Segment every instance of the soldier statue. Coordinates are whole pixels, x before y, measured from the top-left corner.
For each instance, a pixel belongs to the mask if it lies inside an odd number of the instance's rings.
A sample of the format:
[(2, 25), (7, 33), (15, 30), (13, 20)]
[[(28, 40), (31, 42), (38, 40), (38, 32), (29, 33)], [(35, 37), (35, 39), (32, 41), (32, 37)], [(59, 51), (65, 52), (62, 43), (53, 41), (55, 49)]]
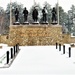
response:
[(45, 22), (46, 24), (47, 18), (47, 11), (45, 7), (42, 9), (43, 18), (43, 22)]
[(38, 18), (38, 10), (34, 7), (32, 14), (32, 19), (33, 17), (34, 22), (37, 22)]
[(27, 22), (28, 13), (28, 9), (27, 11), (26, 6), (24, 10), (23, 9), (24, 18), (24, 22)]
[(16, 8), (15, 13), (15, 22), (18, 22), (19, 17), (19, 13), (18, 8)]
[(52, 12), (52, 23), (57, 23), (57, 17), (56, 19), (57, 13), (55, 7), (53, 7)]

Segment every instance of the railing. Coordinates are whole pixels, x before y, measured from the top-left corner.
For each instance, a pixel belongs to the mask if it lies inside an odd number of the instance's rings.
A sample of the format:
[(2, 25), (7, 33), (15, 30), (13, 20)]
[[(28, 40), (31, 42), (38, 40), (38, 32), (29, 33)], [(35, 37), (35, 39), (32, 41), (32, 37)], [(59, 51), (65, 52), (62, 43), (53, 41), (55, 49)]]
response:
[(16, 44), (15, 47), (14, 45), (12, 49), (11, 47), (9, 51), (5, 51), (7, 52), (3, 54), (0, 58), (0, 65), (3, 64), (3, 67), (7, 65), (10, 66), (10, 65), (14, 59), (17, 55), (20, 50), (19, 48), (19, 44)]
[[(71, 47), (68, 47), (68, 52), (65, 51), (65, 45), (63, 45), (63, 54), (68, 53), (68, 56), (70, 59), (71, 55)], [(61, 51), (61, 44), (56, 43), (56, 49), (60, 49), (58, 50)]]

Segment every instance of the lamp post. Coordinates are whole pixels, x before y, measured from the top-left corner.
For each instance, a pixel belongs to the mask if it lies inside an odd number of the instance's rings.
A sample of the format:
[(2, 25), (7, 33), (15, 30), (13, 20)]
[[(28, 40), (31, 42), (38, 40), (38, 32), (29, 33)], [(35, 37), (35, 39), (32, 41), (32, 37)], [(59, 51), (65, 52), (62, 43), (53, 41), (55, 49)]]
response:
[(59, 26), (59, 0), (57, 0), (57, 20)]
[(35, 0), (34, 1), (34, 6), (36, 6), (36, 4)]
[(12, 10), (11, 12), (12, 8), (11, 10), (12, 5), (11, 0), (10, 1), (10, 25), (12, 25)]

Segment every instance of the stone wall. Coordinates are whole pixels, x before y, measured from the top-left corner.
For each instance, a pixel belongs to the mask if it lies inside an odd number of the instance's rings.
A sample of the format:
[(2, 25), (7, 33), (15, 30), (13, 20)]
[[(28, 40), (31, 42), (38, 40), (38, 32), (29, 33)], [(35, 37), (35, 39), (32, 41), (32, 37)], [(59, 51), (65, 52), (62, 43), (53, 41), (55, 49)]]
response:
[(0, 44), (1, 42), (1, 34), (0, 36)]
[(62, 26), (58, 25), (12, 25), (11, 27), (10, 25), (9, 35), (0, 35), (0, 43), (9, 44), (7, 45), (12, 46), (18, 43), (22, 46), (28, 46), (43, 45), (54, 45), (57, 43), (55, 42), (63, 44), (66, 43), (75, 43), (75, 37), (71, 37), (71, 35), (69, 34), (62, 34)]
[(14, 44), (18, 43), (22, 46), (28, 45), (26, 46), (40, 45), (55, 45), (56, 42), (63, 44), (62, 39), (62, 27), (59, 25), (28, 25), (30, 26), (26, 25), (15, 25), (13, 26), (14, 25), (10, 26), (9, 37), (9, 42), (10, 40), (9, 45), (16, 45)]
[(70, 42), (71, 43), (75, 43), (75, 37), (70, 37), (69, 43)]
[(9, 38), (8, 40), (9, 35), (0, 35), (0, 43), (8, 44), (9, 42)]
[(71, 37), (70, 39), (71, 35), (69, 34), (62, 34), (62, 42), (68, 44), (70, 43), (70, 41)]

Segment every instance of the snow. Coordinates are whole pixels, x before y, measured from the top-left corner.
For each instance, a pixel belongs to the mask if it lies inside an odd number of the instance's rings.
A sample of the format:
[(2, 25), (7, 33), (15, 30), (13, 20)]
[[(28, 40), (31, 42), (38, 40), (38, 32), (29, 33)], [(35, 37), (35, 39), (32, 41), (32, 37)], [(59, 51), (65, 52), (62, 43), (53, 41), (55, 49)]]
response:
[[(62, 48), (60, 52), (58, 48), (57, 50), (55, 46), (20, 46), (20, 50), (21, 49), (19, 53), (15, 59), (14, 61), (9, 68), (0, 68), (0, 75), (4, 74), (7, 75), (37, 75), (35, 74), (39, 75), (43, 75), (41, 74), (45, 75), (49, 74), (50, 75), (57, 75), (55, 74), (64, 75), (75, 75), (75, 48), (72, 48), (71, 51), (71, 58), (68, 57), (68, 49), (70, 46), (69, 44), (65, 44), (66, 48), (66, 54), (63, 54), (63, 50)], [(1, 53), (1, 50), (10, 50), (11, 47), (9, 47), (6, 45), (4, 45), (3, 49), (0, 49), (0, 55)], [(3, 55), (5, 52), (2, 53)]]

